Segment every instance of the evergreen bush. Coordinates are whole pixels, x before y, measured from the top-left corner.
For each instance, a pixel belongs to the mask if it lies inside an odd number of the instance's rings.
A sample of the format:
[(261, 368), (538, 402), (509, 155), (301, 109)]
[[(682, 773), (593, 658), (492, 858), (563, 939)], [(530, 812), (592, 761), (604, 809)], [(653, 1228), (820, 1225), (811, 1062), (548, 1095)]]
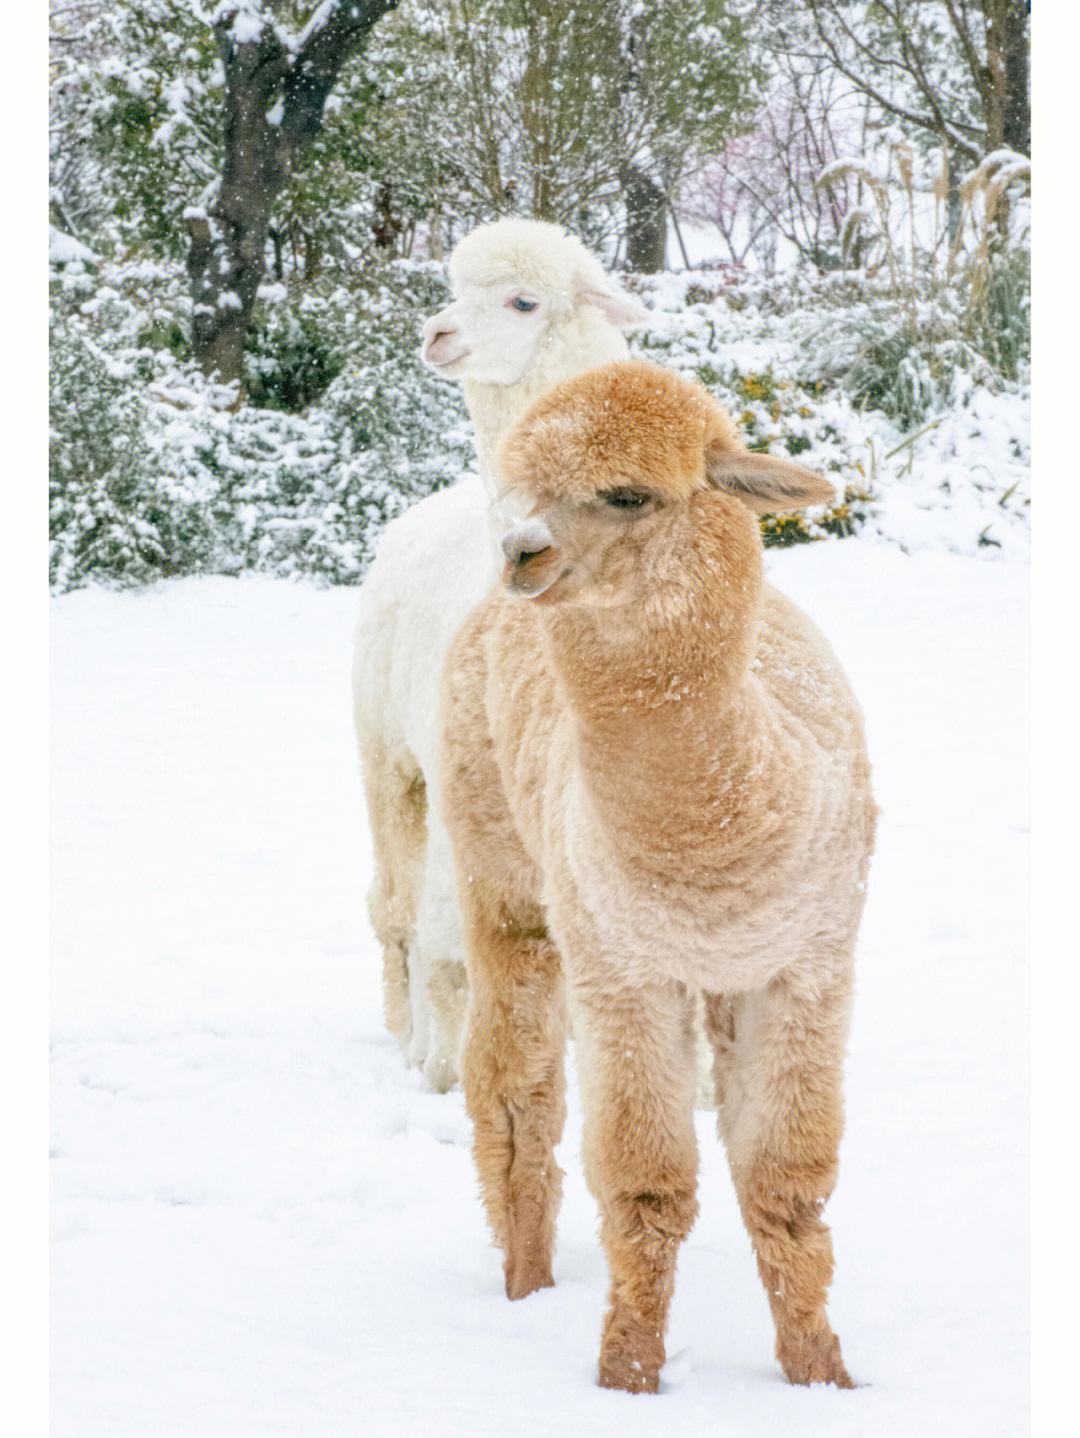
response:
[(442, 270), (434, 265), (391, 263), (369, 276), (367, 287), (304, 296), (293, 302), (274, 294), (254, 345), (250, 375), (263, 377), (263, 403), (273, 391), (300, 404), (304, 382), (320, 392), (300, 413), (261, 406), (205, 379), (175, 337), (184, 306), (179, 276), (171, 300), (161, 267), (103, 267), (99, 276), (59, 266), (54, 277), (51, 372), (51, 582), (58, 592), (97, 582), (131, 586), (174, 575), (253, 569), (278, 575), (307, 575), (328, 583), (356, 583), (370, 561), (381, 528), (411, 503), (455, 479), (473, 460), (459, 388), (433, 380), (418, 361), (417, 338), (423, 318), (448, 302)]

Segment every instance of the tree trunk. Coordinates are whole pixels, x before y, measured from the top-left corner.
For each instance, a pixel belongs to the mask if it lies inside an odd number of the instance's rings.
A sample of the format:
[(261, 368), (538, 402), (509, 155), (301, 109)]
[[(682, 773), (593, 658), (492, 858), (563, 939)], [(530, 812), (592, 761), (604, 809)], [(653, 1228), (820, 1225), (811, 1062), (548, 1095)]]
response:
[(385, 252), (396, 253), (399, 236), (403, 229), (403, 224), (394, 209), (392, 184), (388, 181), (383, 181), (378, 185), (375, 200), (375, 215), (373, 225), (373, 235), (376, 247)]
[[(1030, 155), (1030, 109), (1028, 75), (1027, 0), (983, 0), (986, 44), (987, 150), (992, 152), (1004, 147), (1026, 155)], [(993, 218), (993, 246), (999, 250), (1006, 250), (1009, 244), (1011, 207), (1007, 193), (998, 199)]]
[(1029, 52), (1027, 18), (1029, 7), (1027, 0), (1010, 0), (1004, 16), (1003, 32), (1005, 99), (1003, 110), (1003, 137), (1005, 145), (1023, 155), (1031, 156), (1029, 76)]
[(626, 214), (627, 261), (628, 269), (645, 273), (654, 273), (664, 269), (666, 256), (667, 219), (667, 203), (665, 193), (658, 183), (633, 164), (623, 169), (621, 180)]
[(1005, 146), (1025, 155), (1030, 155), (1030, 114), (1028, 70), (1027, 0), (983, 0), (983, 8), (986, 57), (983, 86), (988, 152)]
[(444, 251), (441, 214), (438, 206), (434, 206), (429, 214), (428, 223), (429, 240), (428, 238), (429, 256), (432, 260), (442, 262), (444, 255)]
[(318, 22), (308, 26), (295, 50), (287, 49), (269, 22), (255, 20), (250, 8), (244, 10), (241, 39), (234, 28), (240, 9), (230, 6), (218, 10), (216, 27), (225, 75), (224, 162), (216, 197), (206, 213), (192, 208), (184, 214), (189, 233), (188, 269), (193, 299), (193, 350), (204, 372), (228, 383), (242, 374), (244, 342), (264, 269), (272, 208), (292, 169), (321, 129), (325, 102), (346, 60), (361, 46), (377, 21), (397, 4), (397, 0), (340, 0), (321, 10)]
[(284, 276), (283, 251), (283, 238), (280, 228), (272, 227), (269, 232), (269, 236), (273, 251), (274, 258), (273, 263), (273, 273), (275, 280), (279, 282), (283, 280)]

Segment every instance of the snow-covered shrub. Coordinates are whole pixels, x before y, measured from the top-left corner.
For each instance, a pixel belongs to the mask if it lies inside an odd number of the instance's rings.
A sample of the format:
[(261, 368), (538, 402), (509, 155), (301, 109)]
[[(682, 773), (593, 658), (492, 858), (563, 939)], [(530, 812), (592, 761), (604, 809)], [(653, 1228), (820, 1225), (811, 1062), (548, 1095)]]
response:
[(302, 299), (297, 305), (275, 304), (265, 306), (253, 322), (246, 338), (245, 391), (251, 403), (260, 408), (299, 412), (318, 399), (341, 370), (345, 361), (344, 355), (336, 345), (317, 303), (304, 303)]
[(342, 367), (319, 401), (300, 416), (246, 405), (219, 422), (207, 460), (219, 477), (220, 500), (239, 526), (237, 549), (242, 566), (282, 575), (311, 575), (333, 583), (352, 583), (362, 578), (383, 525), (418, 499), (458, 478), (473, 456), (458, 387), (436, 383), (420, 366), (416, 344), (422, 318), (447, 302), (442, 275), (428, 267), (393, 264), (369, 294), (338, 303), (334, 323), (327, 326), (328, 343), (340, 345)]
[(959, 286), (928, 286), (926, 296), (899, 299), (868, 285), (856, 302), (845, 296), (837, 303), (825, 290), (821, 309), (799, 325), (803, 373), (815, 383), (842, 388), (857, 407), (880, 410), (906, 430), (914, 429), (931, 415), (950, 406), (970, 382), (994, 391), (1022, 377), (1029, 357), (1027, 254), (1022, 252), (991, 263), (978, 317), (969, 314), (971, 303)]
[(961, 371), (975, 376), (979, 382), (994, 382), (992, 367), (960, 336), (955, 308), (946, 294), (911, 309), (897, 305), (889, 297), (871, 298), (838, 314), (826, 312), (806, 327), (802, 336), (806, 372), (821, 384), (838, 384), (858, 407), (878, 409), (909, 431), (936, 409), (949, 404), (953, 377)]
[(344, 429), (353, 453), (381, 449), (393, 457), (416, 461), (429, 469), (431, 489), (457, 476), (463, 466), (472, 463), (471, 441), (466, 431), (466, 414), (459, 385), (435, 380), (418, 359), (422, 322), (449, 303), (450, 294), (442, 266), (431, 263), (398, 261), (385, 266), (348, 317), (348, 330), (341, 342), (346, 353), (346, 365), (325, 396), (321, 407)]
[(801, 268), (776, 277), (726, 268), (627, 279), (627, 283), (652, 310), (648, 325), (631, 336), (634, 352), (700, 378), (740, 420), (749, 447), (789, 454), (829, 477), (837, 488), (840, 503), (817, 515), (769, 516), (761, 524), (766, 546), (859, 533), (911, 548), (940, 547), (971, 554), (1022, 553), (1027, 548), (1030, 393), (1024, 366), (1016, 380), (993, 376), (987, 366), (957, 368), (947, 391), (935, 394), (932, 417), (914, 431), (868, 401), (857, 404), (834, 375), (822, 377), (821, 354), (807, 350), (802, 337), (820, 325), (822, 350), (859, 326), (874, 296), (873, 282), (853, 271), (821, 276)]
[[(207, 382), (190, 359), (186, 341), (187, 304), (182, 274), (165, 264), (103, 265), (95, 276), (86, 265), (57, 265), (53, 278), (52, 429), (52, 581), (59, 591), (92, 582), (135, 584), (170, 575), (255, 569), (281, 575), (308, 575), (336, 584), (360, 579), (384, 524), (416, 499), (457, 478), (473, 456), (458, 387), (435, 382), (420, 366), (416, 342), (423, 318), (447, 303), (446, 280), (435, 265), (387, 264), (362, 288), (333, 290), (287, 302), (272, 293), (270, 325), (283, 335), (299, 314), (339, 371), (317, 402), (300, 415), (241, 402), (237, 391)], [(281, 368), (268, 370), (284, 385)]]
[(214, 568), (215, 536), (210, 503), (212, 491), (196, 472), (178, 473), (158, 464), (149, 433), (147, 401), (132, 359), (114, 355), (68, 312), (55, 315), (51, 332), (50, 388), (50, 581), (60, 591), (103, 580), (134, 585), (159, 577)]
[(325, 425), (337, 458), (326, 503), (320, 511), (322, 523), (299, 567), (337, 582), (359, 580), (370, 559), (382, 526), (414, 501), (456, 480), (473, 462), (473, 445), (459, 386), (435, 380), (419, 361), (419, 338), (423, 320), (445, 306), (450, 297), (442, 267), (429, 263), (395, 262), (384, 267), (377, 279), (351, 308), (339, 308), (338, 321), (344, 367), (308, 416), (308, 424)]

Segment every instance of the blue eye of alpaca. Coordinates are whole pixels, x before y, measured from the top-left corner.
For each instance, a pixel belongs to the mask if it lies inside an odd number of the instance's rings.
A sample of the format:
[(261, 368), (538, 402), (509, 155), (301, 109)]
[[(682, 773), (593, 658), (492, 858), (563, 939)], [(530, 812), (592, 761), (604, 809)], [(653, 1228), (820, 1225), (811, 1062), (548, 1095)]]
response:
[(538, 308), (538, 302), (527, 300), (520, 296), (516, 296), (511, 302), (512, 307), (516, 310), (523, 313), (528, 313)]

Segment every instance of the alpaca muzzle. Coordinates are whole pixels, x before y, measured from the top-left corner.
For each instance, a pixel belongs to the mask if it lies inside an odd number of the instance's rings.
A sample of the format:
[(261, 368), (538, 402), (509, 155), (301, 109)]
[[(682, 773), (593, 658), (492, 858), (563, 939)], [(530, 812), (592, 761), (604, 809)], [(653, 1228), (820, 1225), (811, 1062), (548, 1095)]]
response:
[(424, 363), (435, 369), (445, 368), (466, 357), (471, 351), (465, 343), (461, 329), (446, 310), (426, 321), (423, 327), (423, 341), (421, 349), (421, 358)]
[(551, 549), (554, 544), (554, 539), (545, 521), (533, 518), (513, 526), (504, 536), (501, 542), (502, 551), (509, 564), (518, 567)]
[(563, 571), (560, 555), (548, 526), (541, 520), (533, 518), (516, 525), (504, 535), (500, 545), (506, 561), (504, 581), (511, 592), (522, 597), (536, 597), (550, 587)]

